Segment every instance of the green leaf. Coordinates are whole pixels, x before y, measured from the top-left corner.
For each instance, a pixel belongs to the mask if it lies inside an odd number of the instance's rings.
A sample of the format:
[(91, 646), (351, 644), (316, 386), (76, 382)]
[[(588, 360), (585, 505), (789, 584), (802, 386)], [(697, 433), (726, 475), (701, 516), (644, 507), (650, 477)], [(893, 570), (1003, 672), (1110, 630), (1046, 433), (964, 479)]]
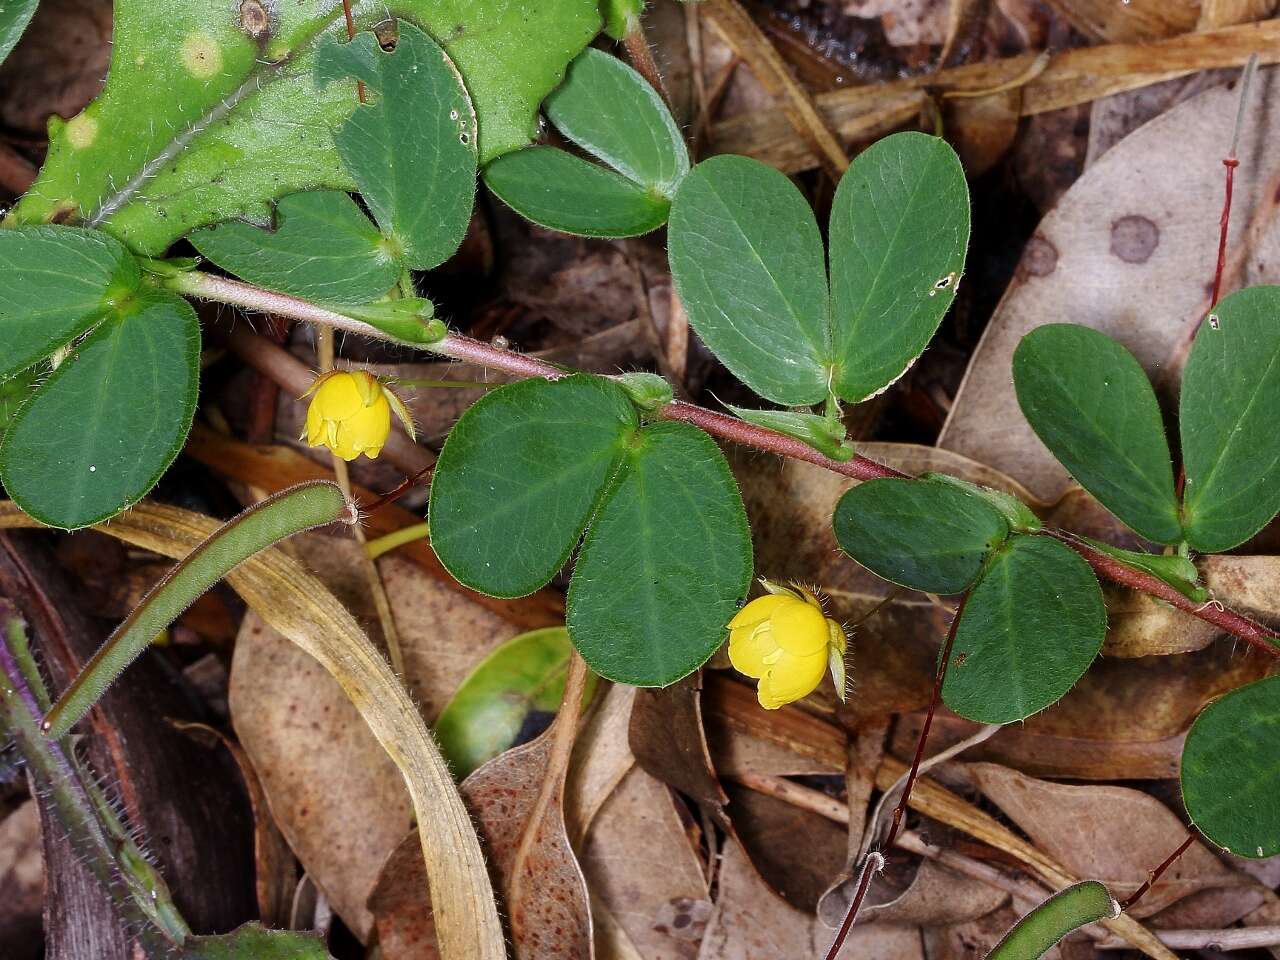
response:
[(991, 559), (968, 597), (961, 616), (943, 688), (943, 700), (957, 714), (980, 723), (1007, 723), (1025, 718), (1055, 703), (1074, 685), (1100, 651), (1106, 628), (1106, 614), (1101, 590), (1088, 564), (1067, 546), (1045, 537), (1021, 535), (1012, 537)]
[(0, 445), (0, 482), (23, 510), (47, 525), (68, 529), (87, 526), (108, 518), (143, 497), (177, 455), (191, 425), (196, 399), (199, 370), (200, 331), (195, 313), (187, 302), (172, 294), (153, 291), (141, 293), (77, 345), (14, 417)]
[(1126, 349), (1103, 333), (1076, 324), (1050, 324), (1036, 329), (1023, 338), (1013, 356), (1013, 377), (1019, 405), (1037, 435), (1086, 490), (1142, 537), (1161, 543), (1177, 543), (1182, 536), (1169, 449), (1155, 392), (1140, 364)]
[(605, 18), (604, 30), (612, 39), (619, 40), (624, 38), (631, 28), (639, 19), (644, 10), (645, 0), (601, 0), (601, 11)]
[(1210, 599), (1209, 591), (1200, 583), (1199, 571), (1188, 557), (1178, 554), (1160, 555), (1120, 548), (1081, 535), (1079, 539), (1095, 549), (1119, 560), (1123, 563), (1148, 573), (1171, 586), (1196, 603), (1204, 603)]
[(5, 380), (0, 380), (0, 436), (2, 436), (12, 418), (20, 407), (33, 393), (44, 372), (39, 366), (33, 366)]
[(930, 593), (953, 594), (967, 589), (977, 578), (987, 557), (1009, 536), (1009, 526), (999, 512), (982, 499), (954, 486), (935, 481), (886, 478), (868, 481), (848, 490), (837, 504), (833, 519), (837, 541), (848, 555), (880, 577), (903, 586)]
[(1198, 717), (1187, 735), (1181, 762), (1181, 784), (1186, 810), (1195, 827), (1215, 844), (1241, 857), (1264, 858), (1280, 853), (1280, 677), (1270, 677), (1233, 690), (1208, 706)]
[[(351, 190), (355, 185), (341, 163), (330, 132), (356, 110), (355, 83), (338, 83), (319, 90), (312, 79), (316, 43), (325, 35), (345, 36), (342, 7), (328, 0), (218, 5), (201, 0), (116, 0), (111, 72), (102, 95), (75, 119), (52, 124), (49, 157), (34, 188), (17, 205), (13, 219), (31, 224), (69, 215), (106, 228), (138, 252), (157, 256), (174, 240), (203, 225), (240, 216), (265, 220), (267, 201), (287, 194), (320, 188)], [(560, 80), (566, 66), (592, 37), (601, 23), (597, 0), (549, 0), (535, 4), (485, 0), (391, 0), (354, 4), (357, 26), (364, 29), (393, 15), (438, 37), (464, 78), (477, 112), (482, 162), (527, 144), (536, 130), (536, 107)]]
[(255, 921), (244, 924), (228, 934), (189, 937), (173, 954), (180, 960), (332, 960), (320, 934), (301, 931), (267, 929)]
[[(456, 778), (460, 781), (481, 765), (513, 745), (532, 712), (555, 714), (563, 695), (572, 646), (563, 626), (527, 632), (505, 642), (475, 667), (453, 695), (436, 722), (435, 732), (442, 752)], [(594, 674), (588, 674), (585, 702), (589, 700), (598, 681)]]
[(798, 189), (779, 171), (749, 158), (725, 155), (702, 161), (683, 179), (672, 206), (669, 230), (669, 259), (675, 286), (695, 331), (730, 371), (758, 394), (782, 406), (810, 405), (827, 397), (831, 348), (823, 251), (816, 218)]
[(842, 462), (852, 459), (855, 453), (854, 444), (847, 439), (847, 431), (841, 420), (801, 411), (779, 410), (753, 410), (725, 404), (735, 415), (748, 422), (795, 438), (833, 459)]
[(365, 303), (383, 297), (399, 278), (402, 269), (377, 230), (346, 192), (317, 191), (290, 195), (279, 200), (270, 230), (241, 221), (229, 221), (193, 232), (188, 238), (203, 256), (250, 283), (320, 303), (340, 305)]
[(607, 493), (585, 537), (568, 591), (566, 622), (572, 641), (591, 668), (608, 679), (640, 686), (662, 686), (672, 683), (701, 666), (726, 639), (728, 622), (749, 588), (752, 569), (752, 549), (745, 511), (736, 483), (720, 450), (707, 435), (688, 424), (665, 422), (646, 426), (631, 447), (619, 477)]
[(340, 155), (387, 240), (412, 268), (425, 271), (443, 262), (460, 246), (472, 214), (477, 164), (476, 115), (457, 69), (436, 43), (410, 23), (401, 23), (395, 51), (384, 52), (373, 34), (366, 32), (343, 44), (330, 37), (321, 42), (316, 58), (315, 77), (320, 87), (350, 76), (362, 81), (377, 98), (360, 106), (333, 135)]
[(101, 233), (61, 226), (0, 230), (0, 344), (0, 380), (42, 359), (97, 324), (112, 307), (112, 303), (131, 294), (138, 286), (140, 274), (136, 261), (117, 241)]
[(579, 236), (612, 238), (635, 236), (650, 232), (666, 222), (670, 203), (613, 171), (554, 147), (535, 146), (497, 158), (485, 168), (484, 177), (486, 186), (505, 203), (526, 219), (543, 227)]
[(829, 234), (836, 394), (853, 403), (875, 395), (902, 376), (924, 350), (953, 300), (963, 270), (970, 229), (969, 196), (963, 169), (954, 151), (940, 138), (907, 131), (884, 138), (859, 155), (842, 178), (833, 201)]
[(1120, 916), (1120, 907), (1111, 896), (1106, 886), (1097, 881), (1087, 880), (1072, 885), (1058, 892), (1041, 903), (1017, 922), (987, 956), (987, 960), (1037, 960), (1068, 934), (1088, 924)]
[(969, 234), (968, 192), (960, 163), (945, 141), (915, 132), (888, 136), (856, 158), (835, 192), (830, 229), (830, 298), (817, 225), (804, 197), (786, 177), (769, 167), (742, 157), (716, 156), (696, 166), (677, 191), (670, 218), (669, 256), (673, 279), (695, 330), (722, 362), (757, 393), (784, 406), (813, 404), (831, 394), (854, 403), (868, 399), (900, 377), (924, 349), (956, 294)]
[(972, 495), (983, 499), (1005, 519), (1012, 531), (1022, 533), (1036, 533), (1042, 529), (1043, 523), (1028, 506), (1015, 496), (1004, 491), (970, 482), (949, 474), (926, 472), (920, 478), (952, 485)]
[(23, 34), (38, 6), (38, 0), (5, 0), (0, 6), (0, 64), (5, 60)]
[(548, 118), (567, 138), (627, 178), (670, 200), (690, 166), (683, 135), (659, 94), (635, 70), (605, 51), (588, 48), (570, 65), (565, 82), (549, 96), (544, 106)]
[(533, 379), (504, 386), (488, 393), (465, 412), (451, 431), (437, 462), (431, 490), (429, 517), (433, 547), (444, 566), (463, 584), (497, 597), (522, 597), (547, 583), (567, 560), (617, 468), (638, 425), (636, 411), (621, 386), (599, 378), (579, 374), (553, 381)]
[(660, 96), (637, 72), (610, 54), (589, 47), (571, 64), (566, 81), (546, 101), (547, 116), (567, 138), (609, 166), (601, 167), (554, 147), (534, 147), (501, 157), (485, 170), (486, 184), (507, 204), (532, 222), (568, 233), (600, 237), (632, 236), (651, 231), (665, 222), (675, 190), (689, 170), (689, 157), (681, 132)]
[(1184, 371), (1180, 403), (1180, 423), (1185, 474), (1183, 517), (1188, 543), (1197, 550), (1217, 553), (1242, 543), (1266, 525), (1280, 509), (1280, 359), (1280, 287), (1266, 286), (1245, 289), (1223, 299), (1214, 309), (1218, 328), (1206, 321), (1197, 334)]

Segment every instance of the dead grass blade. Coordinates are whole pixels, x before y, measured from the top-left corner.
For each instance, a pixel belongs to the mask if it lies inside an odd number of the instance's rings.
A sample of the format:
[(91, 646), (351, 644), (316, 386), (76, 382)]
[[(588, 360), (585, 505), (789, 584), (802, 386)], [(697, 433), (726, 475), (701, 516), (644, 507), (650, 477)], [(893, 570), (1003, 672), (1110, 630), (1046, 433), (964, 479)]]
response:
[[(446, 766), (420, 714), (387, 663), (350, 614), (327, 589), (278, 548), (261, 552), (229, 574), (227, 580), (265, 622), (306, 651), (334, 676), (405, 778), (418, 818), (420, 838), (427, 869), (442, 956), (453, 959), (502, 960), (507, 956), (490, 882), (475, 831)], [(177, 508), (145, 502), (95, 528), (134, 546), (180, 559), (221, 525), (215, 519)], [(0, 528), (41, 527), (8, 501), (0, 502)]]

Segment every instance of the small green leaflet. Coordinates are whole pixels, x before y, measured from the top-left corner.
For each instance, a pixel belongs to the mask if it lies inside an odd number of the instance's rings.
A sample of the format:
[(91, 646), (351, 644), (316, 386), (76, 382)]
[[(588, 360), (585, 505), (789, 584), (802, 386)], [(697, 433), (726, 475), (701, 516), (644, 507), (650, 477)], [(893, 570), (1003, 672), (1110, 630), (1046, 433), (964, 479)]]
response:
[(547, 583), (569, 558), (609, 482), (616, 473), (639, 422), (635, 410), (621, 386), (599, 378), (579, 374), (553, 381), (533, 379), (493, 389), (465, 412), (451, 431), (437, 462), (431, 490), (429, 518), (433, 546), (444, 567), (463, 584), (497, 597), (525, 596)]
[(795, 438), (833, 459), (842, 462), (850, 460), (855, 454), (854, 444), (847, 439), (847, 432), (843, 422), (839, 419), (801, 411), (748, 409), (725, 404), (735, 415), (748, 422)]
[(687, 424), (660, 422), (641, 426), (627, 393), (616, 382), (580, 374), (552, 381), (533, 379), (495, 389), (466, 411), (453, 429), (437, 462), (429, 505), (433, 545), (442, 563), (461, 583), (495, 596), (520, 596), (543, 586), (564, 564), (581, 537), (583, 543), (569, 589), (566, 620), (570, 638), (591, 668), (606, 678), (643, 686), (665, 685), (683, 677), (705, 662), (726, 638), (726, 626), (748, 589), (752, 568), (751, 541), (741, 497), (723, 454), (709, 437)]
[(724, 456), (711, 438), (689, 424), (664, 422), (644, 426), (587, 532), (569, 588), (566, 621), (571, 639), (592, 670), (609, 679), (639, 686), (665, 686), (685, 676), (706, 662), (727, 637), (727, 625), (749, 588), (753, 566), (750, 533), (741, 496)]
[(1206, 707), (1193, 724), (1187, 736), (1181, 762), (1181, 782), (1185, 806), (1192, 822), (1210, 841), (1236, 855), (1253, 859), (1280, 854), (1280, 677), (1269, 677), (1230, 692)]
[(987, 956), (987, 960), (1037, 960), (1070, 933), (1088, 924), (1117, 917), (1120, 913), (1120, 907), (1111, 896), (1106, 886), (1095, 880), (1087, 880), (1072, 885), (1056, 893), (1041, 903), (1017, 922)]
[(1184, 370), (1180, 401), (1180, 430), (1186, 478), (1184, 490), (1183, 519), (1189, 545), (1202, 552), (1220, 552), (1238, 545), (1262, 529), (1280, 509), (1280, 286), (1260, 286), (1243, 290), (1224, 298), (1198, 332)]
[(250, 283), (323, 304), (342, 305), (362, 304), (382, 298), (396, 283), (403, 268), (389, 250), (380, 233), (345, 192), (319, 191), (288, 195), (278, 202), (271, 230), (240, 221), (229, 221), (193, 232), (188, 238), (203, 256)]
[(596, 165), (556, 147), (534, 147), (501, 157), (486, 168), (485, 181), (492, 191), (525, 218), (552, 229), (584, 236), (617, 237), (638, 235), (655, 229), (665, 223), (673, 194), (690, 167), (682, 134), (658, 93), (634, 70), (606, 52), (588, 48), (571, 64), (566, 81), (544, 104), (548, 118), (568, 139), (608, 166)]
[(94, 326), (110, 312), (114, 303), (134, 294), (141, 278), (136, 261), (118, 241), (101, 233), (62, 226), (47, 226), (0, 231), (0, 342), (5, 346), (0, 359), (0, 381), (54, 352)]
[(193, 420), (199, 373), (200, 331), (192, 306), (174, 294), (143, 290), (81, 341), (14, 416), (0, 446), (0, 481), (25, 513), (51, 526), (74, 530), (108, 518), (143, 497), (178, 454)]
[(838, 543), (847, 554), (880, 577), (913, 589), (940, 594), (957, 594), (972, 585), (987, 558), (1009, 535), (1009, 524), (990, 504), (958, 487), (937, 481), (886, 478), (868, 481), (848, 490), (839, 501), (832, 519)]
[(645, 0), (601, 0), (601, 8), (605, 18), (604, 30), (612, 39), (619, 40), (624, 38), (633, 24), (638, 22), (640, 17), (644, 10)]
[(1101, 648), (1106, 628), (1106, 614), (1101, 589), (1088, 564), (1070, 548), (1044, 536), (1014, 535), (992, 556), (964, 604), (943, 686), (943, 701), (960, 716), (982, 723), (1008, 723), (1025, 718), (1059, 701), (1085, 672)]
[(412, 24), (400, 23), (398, 41), (393, 51), (383, 51), (373, 33), (365, 32), (342, 44), (330, 37), (321, 41), (316, 55), (315, 80), (320, 87), (350, 76), (364, 83), (377, 99), (359, 106), (334, 134), (338, 151), (393, 252), (415, 270), (431, 269), (446, 260), (460, 245), (472, 215), (477, 164), (476, 115), (456, 67), (436, 43)]
[(38, 5), (38, 0), (1, 0), (0, 5), (0, 64), (4, 61), (17, 43), (34, 15)]
[[(200, 226), (237, 217), (265, 221), (268, 202), (283, 195), (320, 188), (350, 190), (356, 185), (339, 160), (331, 132), (357, 109), (354, 84), (338, 83), (319, 89), (312, 80), (316, 48), (323, 36), (345, 36), (342, 5), (325, 0), (219, 6), (203, 0), (116, 0), (112, 64), (103, 93), (76, 118), (52, 124), (49, 157), (33, 189), (16, 206), (8, 223), (40, 223), (68, 216), (108, 230), (137, 252), (158, 257), (171, 242)], [(600, 28), (598, 0), (561, 0), (516, 4), (498, 0), (394, 0), (353, 4), (358, 29), (396, 17), (438, 38), (466, 81), (479, 122), (479, 155), (483, 162), (529, 143), (535, 131), (537, 106), (559, 82), (565, 68)]]
[[(436, 721), (434, 733), (456, 779), (460, 781), (490, 759), (512, 746), (532, 713), (555, 714), (562, 700), (572, 648), (566, 629), (555, 627), (527, 632), (506, 641), (481, 662), (460, 685)], [(589, 701), (598, 682), (594, 674), (588, 674), (585, 698)]]
[(1020, 407), (1036, 434), (1085, 489), (1141, 536), (1159, 543), (1177, 543), (1182, 537), (1170, 453), (1155, 392), (1139, 362), (1122, 346), (1098, 331), (1076, 324), (1050, 324), (1037, 328), (1022, 339), (1013, 356), (1014, 383)]
[(695, 167), (679, 186), (670, 215), (669, 257), (676, 288), (698, 334), (736, 376), (762, 396), (783, 406), (810, 405), (833, 395), (853, 403), (868, 399), (898, 379), (923, 351), (956, 294), (969, 236), (968, 190), (959, 160), (946, 142), (917, 132), (890, 135), (862, 153), (842, 178), (833, 203), (830, 236), (830, 291), (817, 223), (804, 197), (783, 174), (743, 157), (715, 156)]

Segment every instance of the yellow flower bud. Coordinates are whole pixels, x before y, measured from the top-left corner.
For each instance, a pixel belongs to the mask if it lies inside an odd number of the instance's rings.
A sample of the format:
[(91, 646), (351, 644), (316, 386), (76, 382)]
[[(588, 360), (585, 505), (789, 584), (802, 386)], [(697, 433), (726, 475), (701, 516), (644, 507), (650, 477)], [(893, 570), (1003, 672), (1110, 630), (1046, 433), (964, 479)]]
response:
[(302, 438), (312, 447), (325, 446), (348, 462), (363, 454), (372, 459), (378, 456), (390, 433), (390, 417), (393, 410), (413, 437), (413, 426), (407, 410), (396, 395), (376, 378), (365, 371), (332, 371), (317, 378), (306, 395), (314, 394), (308, 408), (305, 431)]
[(844, 698), (844, 658), (847, 642), (842, 626), (824, 615), (820, 601), (811, 591), (797, 585), (790, 588), (760, 580), (769, 594), (749, 602), (730, 622), (729, 659), (739, 672), (758, 680), (758, 700), (765, 709), (775, 709), (806, 696), (816, 688), (830, 667), (838, 697)]

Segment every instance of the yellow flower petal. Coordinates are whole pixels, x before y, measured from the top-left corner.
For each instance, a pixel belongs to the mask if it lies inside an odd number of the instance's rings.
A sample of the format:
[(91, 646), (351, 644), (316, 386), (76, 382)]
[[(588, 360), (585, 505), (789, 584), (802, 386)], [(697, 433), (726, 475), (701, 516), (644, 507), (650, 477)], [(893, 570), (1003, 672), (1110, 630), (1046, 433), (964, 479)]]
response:
[(753, 600), (747, 604), (729, 621), (730, 630), (742, 627), (752, 627), (770, 618), (778, 608), (797, 602), (794, 597), (770, 594)]
[(758, 700), (764, 709), (775, 709), (805, 697), (816, 688), (828, 670), (828, 658), (825, 648), (817, 654), (808, 656), (785, 656), (769, 669), (759, 683)]
[(390, 429), (391, 407), (380, 383), (368, 373), (361, 371), (341, 371), (321, 377), (307, 411), (307, 441), (312, 446), (325, 446), (349, 462), (362, 454), (372, 458), (377, 457), (386, 442)]
[(770, 619), (775, 643), (789, 653), (801, 656), (824, 655), (831, 636), (827, 621), (819, 609), (807, 603), (794, 601), (774, 611)]
[(781, 652), (772, 638), (768, 625), (762, 621), (752, 626), (738, 627), (731, 630), (728, 650), (730, 661), (734, 668), (745, 675), (757, 679), (763, 677), (769, 668), (766, 658), (776, 652)]

